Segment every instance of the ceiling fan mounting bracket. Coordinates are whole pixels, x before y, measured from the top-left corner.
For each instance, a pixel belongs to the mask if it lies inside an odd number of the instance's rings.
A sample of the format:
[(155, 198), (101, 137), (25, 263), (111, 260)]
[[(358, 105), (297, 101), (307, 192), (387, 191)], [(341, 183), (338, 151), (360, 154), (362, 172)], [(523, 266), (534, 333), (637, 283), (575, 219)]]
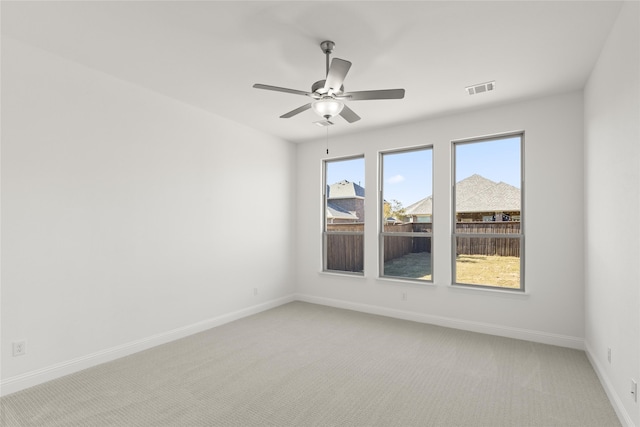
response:
[(327, 54), (331, 54), (335, 46), (335, 43), (332, 41), (326, 40), (320, 43), (321, 50), (322, 48), (323, 53)]

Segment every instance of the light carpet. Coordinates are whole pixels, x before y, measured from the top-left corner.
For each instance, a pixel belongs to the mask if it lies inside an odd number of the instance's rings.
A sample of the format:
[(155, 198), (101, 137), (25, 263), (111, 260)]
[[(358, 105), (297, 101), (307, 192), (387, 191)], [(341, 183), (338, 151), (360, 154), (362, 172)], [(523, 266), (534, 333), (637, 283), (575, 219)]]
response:
[(31, 388), (0, 399), (2, 426), (488, 426), (620, 426), (619, 421), (584, 352), (576, 350), (457, 330), (299, 302), (295, 302)]

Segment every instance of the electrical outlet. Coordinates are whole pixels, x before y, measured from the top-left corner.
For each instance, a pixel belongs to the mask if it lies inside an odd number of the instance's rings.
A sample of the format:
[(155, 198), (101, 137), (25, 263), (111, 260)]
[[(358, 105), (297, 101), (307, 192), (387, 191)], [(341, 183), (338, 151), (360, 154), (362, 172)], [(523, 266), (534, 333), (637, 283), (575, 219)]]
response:
[(258, 288), (254, 288), (253, 291), (253, 295), (256, 296), (258, 295)]
[(637, 402), (638, 397), (637, 394), (638, 393), (637, 386), (637, 382), (633, 379), (631, 379), (631, 392), (634, 402)]
[(17, 341), (13, 342), (13, 357), (25, 355), (26, 353), (26, 341), (24, 340), (20, 340), (22, 341)]
[(611, 348), (608, 348), (607, 351), (607, 359), (610, 365), (611, 363)]
[(402, 300), (405, 301), (407, 300), (407, 294), (408, 293), (404, 292), (402, 294)]

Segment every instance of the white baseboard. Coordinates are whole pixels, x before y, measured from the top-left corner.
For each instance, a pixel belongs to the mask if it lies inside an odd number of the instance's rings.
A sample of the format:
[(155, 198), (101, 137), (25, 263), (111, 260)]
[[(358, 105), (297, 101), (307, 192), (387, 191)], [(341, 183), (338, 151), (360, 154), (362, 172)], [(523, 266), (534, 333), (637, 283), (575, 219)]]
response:
[(564, 347), (584, 350), (584, 340), (581, 338), (504, 326), (500, 325), (456, 319), (446, 317), (400, 310), (384, 307), (351, 302), (347, 301), (301, 294), (296, 294), (296, 300), (323, 305), (390, 317), (423, 323), (493, 335)]
[(295, 300), (293, 294), (285, 297), (272, 300), (199, 322), (128, 343), (83, 356), (70, 360), (8, 378), (0, 382), (0, 396), (4, 396), (27, 388), (107, 362), (163, 344), (200, 332), (291, 302)]
[(601, 383), (622, 425), (626, 427), (636, 427), (628, 412), (626, 410), (619, 396), (608, 377), (605, 370), (599, 362), (597, 358), (593, 356), (593, 352), (588, 342), (585, 341), (585, 351), (586, 355)]

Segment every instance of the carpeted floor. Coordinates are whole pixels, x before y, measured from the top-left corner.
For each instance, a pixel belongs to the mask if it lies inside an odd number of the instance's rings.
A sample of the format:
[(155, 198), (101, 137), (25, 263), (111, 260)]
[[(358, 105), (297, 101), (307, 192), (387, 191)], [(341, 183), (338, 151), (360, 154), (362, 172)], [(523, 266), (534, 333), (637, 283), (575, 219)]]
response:
[(620, 426), (619, 422), (585, 354), (581, 351), (439, 327), (298, 302), (294, 302), (253, 316), (25, 390), (2, 398), (0, 424), (6, 426), (407, 426)]

